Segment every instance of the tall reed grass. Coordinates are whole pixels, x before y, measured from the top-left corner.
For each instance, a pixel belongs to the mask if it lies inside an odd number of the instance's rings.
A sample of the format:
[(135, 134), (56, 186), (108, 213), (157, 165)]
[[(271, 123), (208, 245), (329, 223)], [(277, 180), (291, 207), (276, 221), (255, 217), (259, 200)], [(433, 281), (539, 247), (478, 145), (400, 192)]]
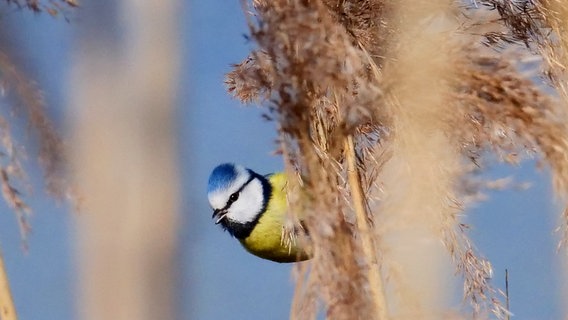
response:
[[(83, 200), (77, 226), (78, 312), (81, 319), (176, 319), (177, 232), (178, 218), (178, 176), (176, 158), (174, 107), (179, 58), (177, 27), (178, 1), (170, 0), (155, 2), (126, 0), (117, 2), (102, 1), (86, 4), (81, 16), (82, 22), (76, 48), (77, 53), (71, 81), (69, 116), (72, 125), (71, 158), (74, 177)], [(120, 24), (122, 30), (123, 42), (116, 30)]]
[[(229, 92), (245, 103), (260, 103), (267, 108), (268, 117), (276, 121), (280, 135), (279, 151), (283, 153), (292, 190), (303, 190), (289, 198), (291, 214), (303, 220), (314, 248), (314, 259), (296, 268), (297, 288), (291, 315), (291, 319), (314, 319), (320, 308), (329, 319), (434, 319), (471, 317), (450, 308), (457, 273), (474, 318), (493, 315), (503, 319), (509, 314), (491, 282), (492, 266), (474, 247), (467, 235), (468, 227), (460, 219), (469, 205), (488, 184), (478, 183), (475, 175), (488, 160), (513, 164), (534, 153), (550, 167), (557, 193), (563, 197), (567, 194), (568, 168), (566, 70), (566, 16), (568, 6), (561, 1), (412, 1), (253, 0), (242, 2), (255, 47), (247, 58), (229, 73), (226, 80)], [(568, 217), (565, 213), (560, 228), (564, 230), (563, 243), (568, 239)], [(527, 65), (536, 59), (540, 70), (527, 74)], [(540, 74), (548, 77), (547, 85), (537, 84), (532, 80)]]

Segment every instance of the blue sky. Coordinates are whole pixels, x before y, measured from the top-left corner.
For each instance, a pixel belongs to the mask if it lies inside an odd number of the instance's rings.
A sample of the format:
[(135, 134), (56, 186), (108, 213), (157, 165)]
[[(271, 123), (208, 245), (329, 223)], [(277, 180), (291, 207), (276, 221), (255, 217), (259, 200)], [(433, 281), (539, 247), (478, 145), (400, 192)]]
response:
[[(239, 1), (208, 0), (184, 3), (180, 32), (183, 50), (178, 112), (179, 117), (179, 142), (182, 177), (182, 215), (184, 223), (180, 237), (182, 282), (179, 297), (181, 319), (287, 319), (293, 288), (289, 265), (273, 263), (259, 259), (245, 252), (236, 241), (212, 223), (205, 195), (208, 174), (218, 163), (230, 161), (243, 164), (262, 174), (282, 169), (281, 158), (271, 155), (276, 137), (273, 123), (264, 121), (260, 116), (263, 111), (255, 106), (242, 106), (227, 95), (223, 83), (224, 74), (230, 70), (230, 65), (243, 59), (252, 46), (244, 37), (246, 29)], [(491, 177), (514, 175), (516, 181), (532, 181), (532, 187), (525, 191), (510, 190), (491, 193), (488, 201), (478, 204), (464, 219), (473, 226), (471, 233), (477, 247), (493, 263), (496, 286), (504, 286), (504, 269), (509, 269), (511, 304), (516, 319), (561, 319), (561, 309), (554, 234), (558, 208), (553, 204), (548, 172), (535, 170), (534, 160), (515, 168), (497, 165), (487, 169), (487, 175)], [(75, 294), (74, 227), (73, 217), (65, 207), (44, 196), (38, 183), (33, 193), (28, 199), (34, 211), (32, 222), (33, 232), (29, 239), (29, 253), (23, 252), (13, 213), (0, 200), (0, 245), (4, 254), (17, 306), (21, 319), (75, 319), (74, 298)], [(25, 53), (26, 69), (45, 91), (50, 110), (64, 133), (66, 104), (65, 90), (72, 53), (73, 30), (81, 21), (72, 17), (70, 23), (44, 15), (37, 16), (25, 11), (10, 10), (1, 17), (13, 22), (21, 32), (14, 35), (14, 43)], [(38, 170), (32, 168), (32, 177), (38, 176)]]

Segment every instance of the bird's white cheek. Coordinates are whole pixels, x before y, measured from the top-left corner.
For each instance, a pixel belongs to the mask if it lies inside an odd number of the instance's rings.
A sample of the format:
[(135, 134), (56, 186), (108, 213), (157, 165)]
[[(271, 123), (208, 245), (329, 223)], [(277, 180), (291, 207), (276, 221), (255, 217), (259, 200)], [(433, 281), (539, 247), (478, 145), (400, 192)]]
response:
[(232, 204), (228, 212), (227, 217), (234, 221), (244, 223), (253, 221), (258, 215), (263, 208), (264, 198), (262, 186), (261, 182), (255, 179), (242, 190), (238, 200)]

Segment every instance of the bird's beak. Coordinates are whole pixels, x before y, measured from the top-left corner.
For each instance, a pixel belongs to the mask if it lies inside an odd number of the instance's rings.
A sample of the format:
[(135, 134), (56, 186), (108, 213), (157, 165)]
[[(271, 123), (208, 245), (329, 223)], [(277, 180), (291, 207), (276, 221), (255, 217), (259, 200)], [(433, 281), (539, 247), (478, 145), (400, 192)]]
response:
[(215, 224), (219, 224), (225, 218), (227, 214), (227, 211), (222, 209), (215, 209), (213, 213), (212, 218), (215, 219)]

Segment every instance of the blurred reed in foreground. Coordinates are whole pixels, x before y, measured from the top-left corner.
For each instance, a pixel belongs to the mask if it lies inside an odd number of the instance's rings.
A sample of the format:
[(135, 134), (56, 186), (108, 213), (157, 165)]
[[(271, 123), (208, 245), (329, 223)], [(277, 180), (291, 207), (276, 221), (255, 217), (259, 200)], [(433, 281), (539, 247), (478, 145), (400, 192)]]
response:
[[(494, 160), (515, 164), (526, 156), (536, 154), (550, 167), (557, 192), (561, 197), (568, 193), (568, 129), (565, 61), (567, 56), (565, 19), (568, 6), (560, 1), (489, 1), (461, 2), (445, 1), (253, 0), (242, 2), (256, 49), (226, 77), (227, 89), (244, 103), (256, 102), (267, 106), (267, 117), (277, 122), (280, 135), (279, 151), (283, 154), (290, 179), (290, 190), (303, 189), (290, 195), (291, 214), (302, 217), (315, 248), (313, 261), (297, 266), (297, 290), (291, 313), (292, 319), (314, 319), (320, 305), (329, 319), (459, 319), (471, 312), (475, 318), (493, 315), (504, 319), (508, 313), (491, 282), (491, 264), (475, 251), (467, 235), (468, 226), (458, 219), (470, 202), (475, 201), (490, 183), (479, 183), (478, 174), (485, 162)], [(456, 270), (463, 283), (464, 297), (470, 306), (463, 313), (450, 309)], [(534, 60), (549, 80), (549, 88), (531, 81), (538, 73), (521, 73)], [(568, 213), (562, 223), (564, 243), (568, 238)]]
[(176, 233), (178, 206), (178, 179), (174, 133), (175, 127), (173, 116), (179, 58), (177, 27), (177, 1), (144, 2), (133, 0), (107, 1), (86, 4), (82, 17), (82, 28), (77, 39), (76, 64), (73, 71), (70, 113), (72, 122), (73, 138), (71, 152), (74, 172), (83, 201), (78, 221), (79, 312), (82, 319), (175, 319)]

